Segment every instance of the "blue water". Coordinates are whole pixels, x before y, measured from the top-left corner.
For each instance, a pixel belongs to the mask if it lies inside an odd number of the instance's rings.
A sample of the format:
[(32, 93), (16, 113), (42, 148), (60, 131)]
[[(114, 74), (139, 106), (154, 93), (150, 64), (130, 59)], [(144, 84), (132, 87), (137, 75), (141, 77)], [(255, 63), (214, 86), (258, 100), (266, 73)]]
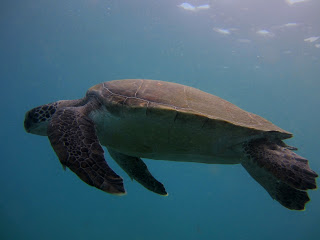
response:
[(286, 142), (299, 148), (299, 154), (309, 159), (311, 168), (320, 173), (319, 149), (320, 63), (320, 28), (320, 2), (316, 0), (292, 4), (284, 0), (243, 0), (187, 1), (195, 7), (208, 3), (211, 8), (192, 11), (177, 7), (184, 1), (172, 0), (67, 0), (59, 1), (37, 0), (3, 1), (0, 5), (0, 38), (1, 118), (0, 239), (134, 239), (138, 240), (161, 239), (282, 239), (320, 239), (320, 191), (309, 191), (311, 200), (305, 211), (300, 212), (288, 210), (272, 199), (264, 189), (250, 177), (240, 165), (212, 165), (145, 160), (152, 174), (164, 184), (169, 194), (168, 198), (156, 195), (130, 179), (106, 153), (106, 159), (111, 167), (123, 178), (128, 194), (122, 197), (113, 196), (88, 186), (69, 170), (63, 170), (47, 138), (25, 133), (23, 127), (24, 113), (32, 107), (62, 99), (74, 99), (83, 97), (87, 89), (97, 83), (114, 79), (131, 78), (147, 78), (176, 82), (196, 87), (226, 99), (246, 110), (261, 115), (283, 128), (294, 133), (295, 137)]

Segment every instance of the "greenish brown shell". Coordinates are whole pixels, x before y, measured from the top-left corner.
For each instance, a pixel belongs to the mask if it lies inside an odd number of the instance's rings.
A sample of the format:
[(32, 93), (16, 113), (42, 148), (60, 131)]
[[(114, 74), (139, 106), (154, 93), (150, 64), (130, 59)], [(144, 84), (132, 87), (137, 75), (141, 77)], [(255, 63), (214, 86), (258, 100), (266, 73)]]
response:
[(267, 120), (257, 115), (248, 112), (221, 98), (194, 88), (179, 84), (155, 80), (137, 79), (126, 79), (124, 80), (116, 80), (102, 83), (94, 86), (87, 91), (87, 96), (98, 94), (103, 99), (103, 103), (109, 111), (120, 114), (125, 115), (126, 111), (130, 111), (145, 112), (146, 115), (149, 112), (156, 112), (164, 117), (168, 117), (175, 118), (182, 115), (184, 120), (192, 119), (193, 121), (203, 125), (210, 125), (222, 122), (240, 127), (246, 128), (257, 131), (277, 133), (278, 137), (283, 139), (292, 137), (292, 134), (278, 127)]

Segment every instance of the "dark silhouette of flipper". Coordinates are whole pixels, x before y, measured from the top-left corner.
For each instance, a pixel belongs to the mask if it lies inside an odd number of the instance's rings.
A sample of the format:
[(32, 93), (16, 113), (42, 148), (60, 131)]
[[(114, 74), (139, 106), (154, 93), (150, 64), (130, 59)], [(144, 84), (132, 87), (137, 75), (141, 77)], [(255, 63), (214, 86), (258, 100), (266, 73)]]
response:
[(149, 190), (161, 195), (167, 195), (167, 193), (162, 183), (161, 183), (154, 178), (149, 171), (146, 165), (140, 158), (126, 155), (115, 151), (111, 149), (108, 149), (110, 155), (129, 176), (132, 179), (134, 179), (142, 185)]

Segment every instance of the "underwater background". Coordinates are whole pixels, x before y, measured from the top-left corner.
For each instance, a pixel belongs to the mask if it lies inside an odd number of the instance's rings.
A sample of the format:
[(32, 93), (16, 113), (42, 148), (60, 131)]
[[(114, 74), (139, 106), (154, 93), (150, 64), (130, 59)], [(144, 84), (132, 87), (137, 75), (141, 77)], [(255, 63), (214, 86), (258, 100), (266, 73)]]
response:
[(320, 190), (309, 191), (310, 200), (305, 211), (290, 211), (271, 198), (265, 190), (239, 165), (214, 165), (145, 160), (150, 170), (157, 179), (164, 184), (170, 196), (164, 197), (150, 192), (134, 181), (105, 153), (106, 160), (115, 171), (124, 178), (127, 195), (120, 197), (108, 194), (87, 185), (68, 169), (64, 171), (47, 138), (29, 134), (23, 130), (24, 113), (35, 106), (63, 99), (75, 99), (83, 97), (90, 86), (105, 81), (127, 78), (143, 78), (164, 80), (192, 86), (221, 97), (248, 111), (262, 116), (295, 135), (285, 143), (299, 148), (298, 154), (307, 158), (312, 169), (320, 173), (319, 119), (320, 93), (320, 1), (286, 0), (191, 0), (185, 1), (171, 0), (5, 0), (0, 2), (0, 40), (1, 114), (0, 239), (133, 239), (137, 240), (162, 239), (274, 239), (307, 240), (320, 239)]

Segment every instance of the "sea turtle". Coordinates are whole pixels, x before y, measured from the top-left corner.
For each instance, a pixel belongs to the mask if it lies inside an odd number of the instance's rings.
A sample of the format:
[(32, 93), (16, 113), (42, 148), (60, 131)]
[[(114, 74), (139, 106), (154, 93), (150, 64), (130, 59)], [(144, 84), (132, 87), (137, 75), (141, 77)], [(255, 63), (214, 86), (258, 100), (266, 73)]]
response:
[(27, 112), (24, 123), (27, 132), (48, 137), (54, 150), (63, 166), (69, 168), (81, 178), (86, 183), (111, 194), (125, 194), (122, 178), (117, 175), (106, 163), (101, 145), (105, 146), (111, 156), (127, 174), (148, 189), (161, 195), (167, 195), (164, 186), (152, 176), (147, 167), (141, 158), (213, 164), (241, 164), (255, 180), (267, 190), (271, 197), (287, 208), (295, 210), (303, 210), (309, 199), (306, 189), (316, 189), (316, 179), (318, 175), (311, 170), (306, 159), (291, 151), (297, 149), (287, 145), (281, 140), (293, 137), (292, 134), (278, 127), (261, 117), (245, 111), (225, 100), (194, 88), (174, 83), (161, 81), (140, 79), (126, 79), (101, 83), (90, 88), (84, 98), (76, 100), (63, 100), (37, 107)]

